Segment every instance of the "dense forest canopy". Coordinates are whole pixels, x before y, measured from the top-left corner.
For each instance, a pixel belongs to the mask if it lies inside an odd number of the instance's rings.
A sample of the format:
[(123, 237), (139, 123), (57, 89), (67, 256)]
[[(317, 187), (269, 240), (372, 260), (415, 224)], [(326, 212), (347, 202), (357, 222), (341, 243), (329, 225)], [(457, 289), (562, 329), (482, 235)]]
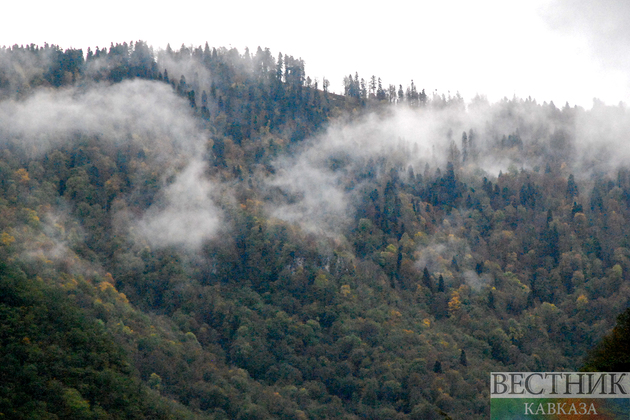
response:
[(490, 371), (569, 371), (610, 366), (627, 336), (627, 315), (598, 348), (630, 301), (630, 226), (630, 151), (625, 138), (630, 131), (630, 114), (624, 105), (608, 106), (596, 100), (591, 110), (515, 98), (490, 103), (480, 96), (467, 103), (459, 96), (428, 94), (416, 83), (386, 86), (377, 76), (348, 75), (341, 96), (328, 91), (329, 81), (310, 80), (301, 59), (259, 48), (254, 52), (204, 46), (156, 51), (142, 41), (85, 51), (50, 45), (0, 48), (0, 271), (0, 413), (13, 418), (33, 418), (386, 419), (488, 418), (488, 380)]

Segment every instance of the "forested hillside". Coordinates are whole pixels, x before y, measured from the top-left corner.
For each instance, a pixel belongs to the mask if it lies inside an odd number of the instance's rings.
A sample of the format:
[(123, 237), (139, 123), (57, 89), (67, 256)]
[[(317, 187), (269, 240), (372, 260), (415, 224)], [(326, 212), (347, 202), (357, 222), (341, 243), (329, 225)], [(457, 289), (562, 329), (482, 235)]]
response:
[[(301, 59), (259, 48), (254, 52), (206, 46), (157, 51), (140, 41), (85, 52), (52, 45), (0, 48), (0, 368), (0, 411), (6, 418), (411, 419), (480, 419), (489, 417), (489, 372), (494, 371), (572, 371), (582, 368), (586, 356), (609, 331), (630, 302), (630, 165), (626, 137), (630, 130), (630, 114), (623, 104), (608, 107), (596, 100), (591, 110), (512, 97), (493, 104), (479, 96), (467, 103), (459, 96), (430, 94), (412, 82), (406, 87), (350, 74), (344, 80), (344, 95), (328, 92), (329, 81), (310, 80)], [(586, 367), (605, 366), (607, 339)]]

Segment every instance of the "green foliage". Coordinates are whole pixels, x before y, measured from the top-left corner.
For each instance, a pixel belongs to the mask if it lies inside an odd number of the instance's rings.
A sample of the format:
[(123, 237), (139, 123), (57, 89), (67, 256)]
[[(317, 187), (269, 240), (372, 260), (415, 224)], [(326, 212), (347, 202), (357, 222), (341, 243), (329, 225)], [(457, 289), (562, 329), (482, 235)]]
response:
[[(56, 46), (3, 48), (1, 55), (22, 62), (30, 56), (34, 70), (29, 80), (1, 72), (0, 87), (5, 97), (26, 98), (34, 88), (144, 78), (179, 95), (205, 141), (204, 174), (218, 186), (213, 198), (224, 215), (224, 231), (194, 252), (144, 241), (136, 236), (136, 219), (163, 200), (164, 186), (170, 184), (188, 157), (186, 151), (130, 131), (129, 138), (108, 141), (91, 132), (56, 140), (43, 150), (22, 150), (17, 143), (3, 145), (0, 155), (0, 256), (6, 263), (0, 276), (0, 412), (19, 418), (205, 418), (225, 419), (274, 418), (488, 418), (487, 377), (492, 370), (573, 370), (630, 303), (629, 272), (630, 173), (625, 168), (609, 179), (569, 173), (571, 135), (526, 122), (508, 120), (515, 108), (552, 115), (558, 120), (575, 121), (573, 111), (516, 99), (498, 104), (496, 125), (462, 134), (461, 150), (448, 133), (443, 147), (449, 162), (413, 168), (407, 143), (360, 159), (338, 154), (323, 160), (342, 191), (353, 192), (347, 222), (333, 235), (319, 235), (297, 224), (281, 220), (270, 209), (278, 197), (292, 204), (300, 195), (262, 185), (283, 170), (278, 162), (298, 156), (302, 141), (324, 131), (335, 115), (352, 120), (367, 110), (383, 116), (402, 103), (420, 111), (460, 106), (460, 98), (428, 97), (415, 86), (390, 90), (349, 75), (344, 98), (319, 88), (307, 79), (302, 61), (286, 54), (274, 59), (268, 49), (242, 55), (235, 49), (188, 48), (156, 54), (142, 41), (89, 52), (84, 61), (75, 50), (62, 51)], [(627, 310), (616, 328), (586, 360), (586, 369), (627, 370)], [(476, 166), (483, 142), (497, 157), (519, 163), (527, 156), (548, 166), (546, 171), (515, 165), (495, 178)], [(184, 62), (203, 72), (197, 74), (175, 74)], [(511, 123), (519, 129), (502, 132)]]
[(586, 371), (617, 372), (627, 372), (630, 365), (630, 354), (628, 350), (630, 347), (630, 307), (618, 316), (617, 321), (617, 325), (613, 328), (612, 332), (605, 336), (597, 346), (589, 352), (582, 369)]
[(0, 271), (0, 412), (9, 418), (30, 418), (34, 415), (43, 418), (94, 419), (131, 419), (152, 416), (159, 418), (174, 418), (176, 412), (150, 394), (135, 377), (125, 353), (99, 323), (89, 318), (59, 288), (46, 284), (40, 279), (30, 279), (18, 269), (10, 265), (2, 264)]

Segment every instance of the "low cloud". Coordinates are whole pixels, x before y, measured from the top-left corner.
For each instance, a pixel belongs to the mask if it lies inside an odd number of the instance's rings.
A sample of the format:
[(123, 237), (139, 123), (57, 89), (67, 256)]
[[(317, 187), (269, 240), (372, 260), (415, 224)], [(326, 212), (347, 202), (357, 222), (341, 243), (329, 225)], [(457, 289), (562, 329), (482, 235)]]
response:
[(267, 208), (272, 216), (289, 222), (299, 224), (304, 229), (310, 232), (329, 234), (336, 232), (348, 221), (347, 200), (340, 181), (333, 172), (317, 166), (304, 157), (278, 173), (267, 185), (271, 189), (270, 194), (275, 195), (277, 199)]
[(478, 291), (484, 286), (491, 284), (492, 280), (490, 274), (486, 273), (482, 274), (482, 276), (477, 275), (476, 271), (469, 270), (463, 271), (463, 277), (467, 285), (471, 287), (473, 290)]
[(195, 89), (197, 100), (200, 101), (202, 92), (206, 91), (209, 95), (212, 83), (212, 76), (208, 68), (200, 63), (200, 61), (190, 55), (190, 50), (188, 49), (180, 53), (173, 53), (177, 56), (170, 55), (165, 51), (159, 51), (157, 55), (157, 64), (159, 71), (163, 73), (166, 69), (170, 81), (177, 83), (181, 82), (181, 77), (183, 76), (189, 89)]
[[(365, 208), (368, 195), (377, 187), (380, 194), (393, 168), (405, 183), (408, 165), (413, 167), (415, 174), (423, 174), (428, 164), (429, 170), (424, 186), (432, 183), (438, 166), (444, 172), (454, 145), (459, 151), (459, 163), (456, 170), (461, 180), (474, 188), (484, 176), (494, 182), (499, 173), (515, 173), (521, 169), (545, 171), (547, 165), (563, 177), (573, 173), (585, 196), (590, 190), (593, 176), (609, 175), (616, 176), (617, 169), (630, 159), (627, 135), (630, 131), (630, 114), (624, 106), (609, 106), (599, 103), (589, 110), (577, 107), (559, 108), (552, 104), (538, 104), (533, 100), (514, 99), (493, 104), (472, 102), (466, 109), (459, 107), (414, 109), (401, 105), (362, 117), (353, 122), (343, 121), (334, 123), (323, 133), (304, 142), (300, 150), (294, 149), (292, 157), (279, 158), (274, 163), (277, 172), (260, 182), (266, 188), (265, 203), (268, 214), (296, 225), (307, 231), (330, 236), (343, 235), (354, 224), (357, 208)], [(454, 255), (459, 260), (470, 251), (465, 247), (454, 250), (446, 239), (419, 253), (418, 268), (428, 267), (433, 271), (440, 271), (443, 264), (436, 264), (437, 259), (449, 265)], [(474, 150), (468, 150), (468, 159), (463, 163), (462, 132), (469, 134), (471, 129), (474, 134)], [(488, 281), (471, 272), (463, 276), (473, 288)]]
[(170, 85), (154, 81), (132, 80), (112, 85), (106, 83), (60, 89), (39, 89), (22, 100), (7, 100), (0, 102), (0, 140), (29, 157), (38, 157), (56, 148), (62, 148), (85, 139), (97, 142), (106, 149), (133, 144), (146, 153), (146, 162), (161, 171), (165, 187), (158, 195), (159, 199), (139, 219), (137, 226), (128, 218), (127, 228), (133, 228), (154, 247), (177, 245), (194, 250), (217, 232), (221, 219), (221, 213), (212, 201), (213, 184), (204, 176), (204, 163), (206, 136), (200, 129), (187, 101), (175, 94)]
[(215, 189), (212, 183), (204, 175), (205, 164), (200, 160), (193, 160), (187, 167), (178, 174), (173, 183), (165, 187), (162, 191), (162, 198), (152, 205), (137, 224), (136, 231), (142, 239), (146, 239), (153, 247), (179, 246), (189, 250), (198, 250), (205, 241), (214, 237), (221, 229), (222, 212), (214, 203), (211, 196)]
[(132, 80), (113, 85), (97, 84), (81, 88), (75, 87), (60, 89), (39, 89), (23, 100), (7, 100), (0, 102), (0, 139), (4, 142), (13, 144), (29, 155), (40, 155), (55, 147), (59, 147), (82, 136), (96, 136), (100, 141), (118, 145), (130, 142), (136, 142), (159, 155), (168, 156), (174, 151), (190, 155), (199, 153), (202, 144), (195, 120), (189, 111), (185, 100), (177, 96), (167, 84), (142, 80)]

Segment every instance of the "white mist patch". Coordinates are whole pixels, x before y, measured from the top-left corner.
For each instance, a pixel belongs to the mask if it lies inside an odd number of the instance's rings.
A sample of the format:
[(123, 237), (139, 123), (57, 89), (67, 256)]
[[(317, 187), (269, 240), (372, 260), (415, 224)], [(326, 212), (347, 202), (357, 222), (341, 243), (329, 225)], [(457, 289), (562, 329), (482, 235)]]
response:
[(200, 160), (194, 160), (178, 175), (173, 183), (163, 189), (163, 197), (161, 201), (152, 205), (138, 223), (138, 233), (148, 241), (153, 247), (179, 246), (191, 250), (199, 249), (205, 240), (211, 239), (219, 232), (221, 225), (221, 210), (216, 206), (211, 198), (214, 187), (212, 183), (204, 177), (204, 163)]
[(451, 270), (451, 265), (454, 258), (459, 261), (459, 265), (463, 266), (471, 251), (468, 242), (463, 238), (450, 234), (445, 234), (442, 232), (430, 242), (420, 246), (414, 254), (417, 268), (421, 271), (425, 266), (431, 271), (436, 271), (441, 272), (447, 270)]
[(142, 146), (163, 157), (171, 155), (173, 149), (191, 155), (198, 152), (202, 142), (198, 141), (199, 133), (186, 101), (175, 94), (171, 86), (163, 83), (141, 80), (130, 80), (113, 85), (97, 84), (82, 88), (74, 87), (62, 89), (39, 89), (23, 100), (7, 100), (0, 102), (0, 140), (14, 144), (30, 155), (41, 155), (51, 149), (71, 142), (82, 136), (97, 137), (99, 141), (119, 145), (130, 142), (140, 142)]
[(170, 82), (180, 83), (182, 75), (183, 76), (187, 86), (196, 92), (197, 105), (201, 106), (201, 93), (205, 90), (209, 96), (212, 82), (212, 76), (207, 67), (203, 65), (193, 57), (184, 55), (177, 54), (178, 57), (171, 56), (165, 51), (159, 51), (157, 55), (157, 62), (158, 70), (163, 73), (166, 69)]
[[(353, 122), (342, 120), (332, 124), (325, 133), (304, 142), (302, 151), (296, 158), (276, 161), (277, 174), (267, 181), (267, 186), (280, 189), (281, 194), (271, 194), (267, 204), (268, 211), (276, 217), (300, 225), (307, 230), (335, 232), (354, 216), (354, 203), (365, 198), (359, 194), (363, 182), (380, 182), (379, 177), (387, 177), (393, 168), (401, 175), (410, 165), (418, 174), (428, 165), (431, 177), (439, 167), (444, 170), (448, 161), (455, 164), (457, 176), (465, 180), (468, 173), (494, 178), (500, 173), (536, 168), (544, 170), (547, 165), (556, 168), (565, 167), (579, 179), (593, 172), (611, 172), (630, 158), (630, 148), (626, 139), (630, 129), (630, 113), (623, 107), (608, 107), (596, 103), (592, 110), (565, 107), (561, 110), (551, 103), (540, 105), (530, 99), (516, 99), (490, 104), (482, 100), (473, 101), (467, 108), (460, 106), (431, 107), (412, 109), (405, 105), (397, 105), (359, 118)], [(366, 166), (371, 161), (375, 170), (370, 181), (362, 181)]]
[(402, 105), (386, 115), (369, 114), (355, 123), (347, 125), (341, 124), (333, 125), (315, 147), (322, 153), (332, 154), (337, 153), (346, 153), (354, 160), (360, 158), (365, 159), (381, 155), (385, 155), (403, 164), (419, 159), (423, 161), (437, 160), (444, 164), (445, 153), (449, 146), (448, 133), (450, 129), (458, 130), (466, 125), (462, 118), (467, 114), (459, 110), (438, 110), (426, 109), (414, 110)]
[(385, 117), (370, 114), (353, 125), (342, 122), (330, 127), (325, 134), (314, 138), (305, 143), (304, 150), (295, 158), (275, 161), (278, 172), (266, 183), (272, 197), (267, 204), (267, 210), (273, 216), (291, 223), (299, 224), (306, 231), (335, 235), (351, 220), (354, 214), (353, 202), (356, 194), (357, 171), (362, 171), (367, 161), (384, 156), (404, 168), (411, 162), (421, 158), (432, 159), (431, 151), (435, 149), (436, 133), (441, 130), (435, 126), (439, 121), (405, 109)]
[(578, 175), (581, 171), (583, 176), (593, 173), (607, 173), (627, 164), (630, 159), (630, 145), (628, 141), (628, 133), (630, 133), (630, 113), (625, 106), (606, 106), (596, 101), (593, 107), (589, 112), (581, 112), (576, 119), (576, 131), (575, 140), (577, 153), (575, 166), (579, 169), (575, 171)]
[(344, 192), (339, 186), (340, 181), (335, 174), (318, 167), (313, 166), (313, 162), (309, 162), (304, 155), (299, 161), (285, 170), (281, 171), (273, 180), (269, 182), (269, 186), (281, 189), (289, 198), (283, 203), (276, 203), (269, 209), (272, 216), (293, 223), (299, 224), (307, 231), (318, 233), (328, 233), (337, 231), (347, 219), (347, 202)]
[[(142, 80), (131, 80), (111, 85), (105, 83), (59, 89), (38, 89), (22, 100), (7, 100), (0, 102), (0, 142), (12, 145), (27, 156), (38, 157), (55, 148), (70, 146), (83, 141), (97, 143), (105, 150), (133, 144), (146, 153), (146, 166), (163, 172), (164, 179), (178, 168), (185, 167), (160, 194), (161, 199), (150, 208), (141, 219), (137, 232), (154, 247), (175, 245), (193, 249), (198, 248), (204, 240), (212, 237), (218, 229), (221, 214), (210, 197), (214, 187), (203, 175), (203, 162), (196, 157), (205, 154), (205, 135), (200, 129), (187, 101), (176, 94), (168, 83)], [(128, 229), (135, 225), (129, 219)]]
[(489, 285), (492, 280), (490, 274), (486, 273), (482, 274), (482, 276), (477, 275), (476, 271), (467, 270), (463, 272), (463, 277), (466, 282), (473, 290), (478, 291), (485, 285)]
[(469, 116), (465, 111), (458, 109), (435, 110), (431, 109), (413, 110), (402, 106), (384, 115), (370, 114), (353, 123), (342, 121), (332, 125), (324, 134), (308, 140), (297, 157), (290, 159), (279, 159), (273, 164), (279, 170), (266, 184), (270, 191), (267, 208), (270, 214), (285, 221), (298, 224), (305, 230), (335, 235), (354, 217), (354, 204), (359, 198), (360, 174), (364, 172), (368, 161), (377, 162), (380, 158), (387, 161), (387, 168), (378, 168), (377, 177), (387, 175), (392, 167), (406, 172), (408, 165), (413, 165), (418, 169), (423, 168), (425, 163), (433, 165), (445, 165), (450, 144), (449, 131), (467, 129)]
[(442, 274), (448, 279), (454, 271), (452, 264), (453, 260), (457, 260), (461, 271), (461, 276), (468, 286), (475, 290), (479, 290), (485, 285), (491, 283), (491, 277), (487, 272), (480, 276), (474, 271), (466, 267), (472, 265), (472, 258), (470, 254), (470, 247), (465, 239), (450, 236), (445, 242), (434, 241), (428, 245), (422, 246), (414, 253), (416, 269), (421, 273), (425, 266), (433, 275)]
[[(74, 250), (81, 246), (85, 238), (85, 233), (78, 220), (71, 216), (69, 207), (62, 201), (59, 206), (40, 214), (41, 232), (25, 237), (23, 243), (24, 248), (20, 255), (21, 259), (29, 263), (38, 265), (45, 270), (55, 270), (59, 269), (72, 274), (90, 275), (94, 273), (102, 273), (102, 268), (84, 258), (79, 257)], [(22, 232), (27, 233), (26, 228)]]

